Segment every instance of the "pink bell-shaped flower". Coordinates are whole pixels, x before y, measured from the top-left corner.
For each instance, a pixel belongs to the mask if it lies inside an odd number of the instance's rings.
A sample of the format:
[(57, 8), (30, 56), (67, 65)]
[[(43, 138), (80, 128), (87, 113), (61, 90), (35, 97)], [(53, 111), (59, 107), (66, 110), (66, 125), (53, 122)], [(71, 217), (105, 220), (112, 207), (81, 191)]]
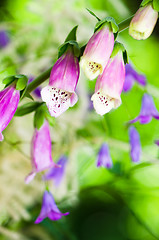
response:
[(125, 66), (123, 58), (123, 51), (120, 47), (121, 43), (116, 43), (112, 54), (110, 59), (109, 60), (107, 65), (104, 70), (103, 74), (98, 77), (96, 82), (95, 91), (91, 98), (92, 101), (95, 109), (98, 114), (103, 115), (106, 113), (108, 113), (111, 109), (116, 108), (121, 104), (121, 100), (120, 95), (122, 91), (125, 77)]
[(5, 129), (13, 117), (14, 114), (18, 106), (19, 101), (20, 97), (20, 92), (17, 90), (16, 90), (14, 85), (10, 85), (10, 86), (1, 91), (0, 92), (0, 141), (4, 140), (3, 139), (2, 131)]
[(31, 151), (32, 170), (32, 172), (26, 177), (25, 182), (27, 184), (31, 181), (32, 181), (36, 174), (37, 173), (52, 167), (57, 166), (55, 167), (60, 167), (53, 162), (51, 154), (52, 153), (51, 148), (51, 140), (50, 136), (49, 125), (47, 121), (45, 119), (45, 121), (38, 131), (38, 129), (36, 127), (34, 133), (32, 140)]
[(134, 39), (141, 40), (147, 39), (151, 34), (154, 28), (158, 18), (158, 12), (155, 10), (153, 8), (151, 3), (148, 4), (143, 7), (140, 7), (133, 18), (130, 23), (129, 29), (129, 33)]
[(41, 92), (41, 96), (43, 101), (47, 103), (46, 104), (48, 108), (51, 115), (52, 116), (57, 117), (67, 110), (70, 107), (74, 106), (78, 99), (77, 95), (76, 95), (75, 91), (79, 76), (79, 65), (78, 58), (74, 55), (73, 51), (70, 46), (67, 51), (60, 57), (54, 65), (51, 72), (50, 78), (49, 85), (43, 88)]
[(103, 71), (109, 59), (113, 49), (114, 43), (114, 36), (112, 28), (110, 23), (105, 23), (95, 32), (88, 42), (83, 54), (80, 64), (84, 71), (87, 77), (91, 80), (95, 79), (98, 75), (103, 73)]

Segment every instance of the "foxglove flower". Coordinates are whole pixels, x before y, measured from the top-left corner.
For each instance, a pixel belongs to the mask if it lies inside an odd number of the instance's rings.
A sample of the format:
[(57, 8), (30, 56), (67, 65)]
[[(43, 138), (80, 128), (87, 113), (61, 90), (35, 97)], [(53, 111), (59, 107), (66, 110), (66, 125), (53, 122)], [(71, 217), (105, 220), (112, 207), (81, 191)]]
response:
[(131, 126), (129, 129), (130, 146), (131, 150), (130, 151), (131, 158), (133, 162), (139, 162), (140, 160), (141, 153), (141, 149), (140, 138), (138, 133), (136, 129), (134, 128), (136, 127)]
[(93, 103), (95, 109), (98, 114), (103, 115), (108, 112), (113, 108), (117, 108), (121, 103), (121, 100), (120, 95), (122, 91), (125, 77), (125, 65), (123, 59), (123, 53), (121, 49), (120, 51), (120, 47), (116, 52), (115, 47), (114, 49), (115, 53), (109, 60), (107, 65), (104, 70), (103, 74), (98, 77), (96, 83), (95, 89), (95, 93), (93, 94), (91, 99)]
[(14, 114), (18, 106), (19, 101), (20, 97), (20, 92), (14, 88), (16, 87), (12, 85), (10, 85), (10, 86), (1, 91), (0, 92), (0, 141), (4, 140), (3, 139), (2, 131), (5, 129), (13, 117)]
[[(41, 87), (40, 86), (38, 87), (35, 89), (34, 89), (32, 93), (38, 98), (41, 98)], [(28, 81), (28, 84), (32, 82), (34, 79), (33, 77), (30, 77)]]
[(52, 159), (51, 152), (51, 140), (50, 136), (49, 125), (47, 121), (45, 121), (39, 130), (36, 128), (32, 139), (31, 148), (31, 154), (32, 168), (32, 172), (26, 177), (25, 181), (27, 184), (31, 181), (32, 181), (36, 174), (37, 173), (47, 169), (55, 166), (57, 167), (59, 166), (55, 164)]
[(146, 94), (145, 93), (142, 99), (142, 103), (141, 110), (139, 116), (134, 119), (128, 122), (130, 123), (134, 123), (138, 121), (142, 124), (146, 124), (150, 122), (152, 119), (152, 117), (158, 120), (159, 120), (159, 113), (156, 108), (154, 104), (153, 99), (150, 95)]
[(37, 224), (41, 222), (47, 217), (51, 220), (53, 221), (57, 221), (57, 220), (61, 219), (62, 216), (70, 214), (68, 213), (70, 212), (62, 213), (61, 213), (59, 209), (57, 207), (53, 197), (51, 193), (47, 191), (45, 191), (43, 197), (42, 206), (41, 211), (38, 217), (35, 222)]
[(80, 64), (84, 71), (87, 77), (91, 80), (92, 80), (102, 73), (109, 59), (113, 49), (114, 43), (114, 37), (112, 28), (110, 23), (106, 23), (101, 26), (93, 35), (88, 42), (83, 54)]
[(66, 165), (67, 161), (67, 157), (63, 155), (62, 155), (58, 161), (57, 164), (61, 167), (57, 168), (53, 167), (54, 168), (50, 169), (50, 171), (44, 175), (43, 180), (53, 180), (56, 187), (58, 187), (60, 184), (64, 175)]
[(57, 117), (67, 110), (68, 108), (73, 106), (77, 102), (78, 98), (75, 92), (75, 91), (79, 76), (79, 63), (77, 57), (74, 56), (73, 51), (69, 48), (57, 61), (54, 65), (51, 72), (50, 78), (49, 85), (43, 88), (41, 92), (41, 96), (43, 101), (47, 103), (46, 104), (48, 108), (51, 115), (52, 116)]
[(151, 34), (154, 28), (158, 18), (158, 12), (155, 10), (153, 8), (151, 3), (148, 4), (143, 7), (140, 7), (133, 18), (130, 23), (129, 29), (129, 33), (134, 39), (141, 40), (147, 39)]
[(135, 71), (131, 64), (126, 64), (125, 68), (126, 72), (125, 76), (125, 80), (123, 88), (124, 93), (125, 92), (129, 91), (132, 87), (135, 81), (139, 84), (143, 86), (147, 85), (146, 84), (146, 78), (143, 74), (139, 74), (139, 73)]
[(102, 166), (106, 168), (112, 168), (113, 165), (112, 160), (110, 156), (109, 149), (108, 145), (105, 143), (103, 143), (99, 151), (97, 159), (97, 163), (96, 166), (98, 167), (102, 167)]
[(3, 48), (7, 46), (9, 42), (9, 38), (7, 32), (5, 30), (1, 30), (0, 33), (0, 48)]

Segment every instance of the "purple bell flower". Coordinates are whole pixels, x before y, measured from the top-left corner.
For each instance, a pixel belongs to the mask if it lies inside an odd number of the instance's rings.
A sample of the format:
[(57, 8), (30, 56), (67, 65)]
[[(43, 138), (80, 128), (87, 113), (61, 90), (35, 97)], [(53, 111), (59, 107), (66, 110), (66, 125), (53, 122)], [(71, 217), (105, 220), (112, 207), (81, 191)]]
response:
[(53, 180), (56, 187), (58, 187), (60, 184), (64, 175), (66, 165), (67, 161), (68, 160), (66, 156), (62, 155), (59, 159), (57, 163), (60, 167), (58, 168), (53, 167), (53, 168), (48, 171), (43, 177), (43, 180)]
[(32, 171), (26, 178), (25, 181), (26, 185), (27, 184), (31, 181), (32, 181), (36, 174), (37, 173), (52, 167), (54, 166), (59, 167), (61, 167), (53, 162), (51, 154), (52, 153), (51, 144), (51, 140), (49, 128), (49, 125), (47, 121), (45, 121), (39, 130), (36, 128), (32, 139), (31, 150)]
[(16, 110), (17, 109), (20, 97), (20, 92), (14, 88), (16, 87), (12, 85), (10, 85), (10, 86), (1, 91), (0, 92), (0, 141), (4, 140), (3, 139), (2, 131), (5, 129), (13, 117)]
[(143, 86), (147, 85), (146, 84), (146, 77), (142, 74), (140, 74), (134, 70), (131, 64), (126, 64), (125, 68), (126, 72), (124, 85), (123, 87), (123, 91), (126, 92), (130, 91), (133, 86), (135, 81), (139, 84)]
[(68, 213), (70, 212), (62, 213), (60, 211), (57, 207), (53, 197), (51, 193), (47, 191), (45, 191), (43, 197), (42, 206), (41, 211), (38, 217), (35, 222), (35, 224), (37, 224), (41, 222), (47, 217), (51, 220), (53, 221), (57, 221), (57, 220), (61, 219), (62, 216), (70, 214)]
[(9, 42), (9, 38), (7, 32), (5, 30), (1, 30), (0, 33), (0, 48), (3, 48), (7, 46)]
[(149, 95), (148, 94), (144, 94), (142, 100), (142, 105), (141, 110), (139, 116), (134, 119), (128, 122), (130, 123), (134, 123), (138, 121), (142, 124), (146, 124), (150, 122), (152, 119), (152, 117), (158, 120), (159, 120), (159, 113), (156, 108), (154, 104), (153, 98)]
[(107, 144), (105, 143), (103, 143), (99, 151), (97, 159), (97, 163), (96, 166), (98, 167), (102, 167), (102, 166), (106, 168), (112, 168), (113, 165), (111, 157), (109, 152), (109, 148)]
[(141, 153), (141, 146), (139, 133), (137, 131), (135, 127), (131, 126), (129, 129), (130, 146), (131, 150), (130, 151), (130, 155), (133, 162), (138, 162), (140, 161)]
[(75, 105), (78, 99), (77, 95), (75, 91), (79, 76), (79, 64), (78, 59), (74, 54), (72, 49), (68, 48), (66, 52), (60, 57), (54, 65), (51, 72), (49, 83), (49, 85), (43, 88), (41, 92), (41, 96), (44, 103), (45, 101), (51, 116), (58, 117), (70, 107), (71, 107)]

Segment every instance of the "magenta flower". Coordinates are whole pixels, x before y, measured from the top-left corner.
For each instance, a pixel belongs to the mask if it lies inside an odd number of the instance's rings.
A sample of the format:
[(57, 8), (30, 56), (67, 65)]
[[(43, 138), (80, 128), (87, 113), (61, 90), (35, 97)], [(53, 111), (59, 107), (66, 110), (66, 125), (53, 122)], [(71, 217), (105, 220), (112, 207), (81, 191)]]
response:
[(0, 48), (3, 48), (7, 46), (8, 45), (10, 40), (9, 39), (7, 32), (5, 30), (1, 30), (0, 33)]
[(70, 212), (62, 213), (61, 213), (57, 207), (53, 197), (51, 193), (47, 191), (45, 191), (43, 197), (42, 206), (41, 211), (38, 217), (35, 222), (35, 224), (37, 224), (41, 222), (47, 217), (51, 220), (53, 221), (57, 221), (57, 220), (61, 219), (62, 216), (70, 214), (68, 213)]
[(67, 110), (68, 108), (73, 106), (77, 102), (78, 98), (75, 92), (75, 91), (79, 76), (79, 63), (77, 57), (74, 56), (72, 50), (69, 48), (57, 61), (54, 65), (51, 72), (50, 78), (49, 85), (43, 88), (41, 92), (41, 96), (43, 101), (47, 103), (46, 104), (48, 108), (51, 115), (52, 116), (57, 117)]
[(135, 39), (139, 40), (143, 39), (147, 39), (151, 34), (154, 28), (158, 18), (158, 12), (155, 10), (153, 8), (151, 3), (148, 4), (143, 7), (140, 7), (133, 18), (130, 23), (129, 30), (129, 34)]
[(4, 140), (3, 139), (2, 131), (6, 128), (13, 117), (14, 114), (18, 106), (19, 101), (20, 97), (20, 92), (14, 88), (16, 87), (12, 85), (10, 85), (10, 86), (1, 91), (0, 92), (0, 141)]
[(135, 81), (139, 84), (143, 86), (147, 85), (146, 84), (146, 78), (143, 74), (139, 74), (139, 73), (135, 71), (131, 64), (126, 64), (125, 68), (126, 72), (125, 76), (125, 80), (123, 88), (123, 91), (126, 92), (130, 90), (131, 90), (132, 87)]
[[(108, 112), (113, 108), (117, 108), (121, 103), (121, 100), (120, 95), (122, 91), (125, 77), (125, 65), (123, 59), (123, 54), (122, 49), (121, 51), (119, 47), (118, 51), (115, 46), (113, 53), (114, 52), (115, 52), (109, 60), (107, 65), (104, 70), (103, 74), (98, 77), (96, 83), (95, 89), (95, 93), (93, 94), (91, 99), (93, 103), (95, 109), (98, 114), (103, 115)], [(118, 48), (118, 43), (117, 46)]]
[(141, 146), (139, 134), (135, 128), (136, 127), (131, 126), (129, 129), (130, 146), (131, 151), (130, 149), (130, 152), (131, 158), (133, 162), (138, 162), (140, 161), (141, 153)]
[(58, 168), (52, 167), (54, 168), (50, 169), (50, 171), (44, 175), (43, 180), (53, 180), (56, 187), (58, 187), (60, 184), (64, 175), (66, 165), (67, 161), (67, 157), (63, 155), (59, 158), (59, 159), (57, 163), (60, 167)]
[(32, 181), (36, 174), (37, 173), (52, 167), (54, 166), (59, 167), (59, 166), (54, 163), (52, 159), (51, 152), (51, 140), (50, 136), (49, 125), (47, 121), (45, 121), (39, 130), (36, 128), (32, 139), (31, 150), (32, 171), (26, 178), (25, 181), (27, 184), (31, 181)]
[(99, 151), (97, 159), (97, 163), (96, 166), (98, 167), (102, 167), (102, 166), (106, 168), (112, 168), (113, 164), (112, 160), (110, 156), (109, 149), (108, 145), (105, 143), (103, 143)]
[(144, 94), (142, 100), (142, 105), (141, 110), (139, 116), (134, 119), (129, 121), (129, 123), (134, 123), (138, 121), (142, 124), (146, 124), (150, 122), (152, 119), (152, 117), (158, 120), (159, 120), (159, 113), (156, 108), (154, 104), (153, 99), (150, 95), (146, 94)]
[(101, 26), (93, 35), (88, 42), (83, 54), (80, 64), (84, 71), (87, 77), (91, 80), (95, 78), (100, 74), (102, 74), (105, 67), (109, 59), (113, 49), (114, 43), (114, 36), (112, 28), (110, 23), (106, 23)]

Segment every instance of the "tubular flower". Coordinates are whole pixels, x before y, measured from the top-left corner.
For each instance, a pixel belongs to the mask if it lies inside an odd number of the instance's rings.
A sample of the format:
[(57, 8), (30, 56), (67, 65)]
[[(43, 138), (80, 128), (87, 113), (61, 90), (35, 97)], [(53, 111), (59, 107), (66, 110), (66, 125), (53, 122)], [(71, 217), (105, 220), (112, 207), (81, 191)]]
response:
[(0, 33), (0, 48), (4, 48), (8, 45), (10, 41), (7, 33), (5, 30), (1, 30)]
[(43, 88), (41, 92), (41, 96), (43, 101), (47, 103), (46, 104), (48, 108), (51, 115), (52, 116), (57, 117), (67, 110), (68, 108), (73, 106), (77, 102), (78, 98), (75, 92), (75, 91), (79, 76), (79, 63), (77, 57), (74, 56), (73, 52), (70, 47), (57, 61), (54, 65), (51, 72), (49, 83), (49, 85)]
[(84, 71), (87, 77), (91, 80), (95, 78), (100, 74), (102, 74), (105, 67), (109, 59), (113, 49), (114, 43), (114, 37), (112, 29), (110, 23), (106, 23), (101, 26), (93, 35), (88, 42), (83, 54), (80, 64)]
[(4, 140), (3, 139), (2, 131), (5, 129), (13, 117), (14, 114), (18, 106), (19, 101), (20, 97), (20, 92), (18, 90), (17, 91), (13, 85), (10, 85), (10, 86), (1, 91), (0, 92), (0, 141)]
[(70, 214), (68, 213), (70, 212), (62, 213), (61, 213), (57, 207), (53, 197), (51, 193), (47, 191), (45, 191), (43, 197), (42, 206), (41, 211), (38, 217), (35, 222), (37, 224), (41, 222), (47, 217), (51, 220), (53, 221), (57, 221), (57, 220), (61, 219), (62, 216)]
[(151, 34), (154, 28), (158, 18), (158, 12), (155, 10), (153, 8), (151, 3), (148, 4), (143, 7), (140, 7), (133, 18), (130, 23), (129, 29), (129, 33), (134, 39), (141, 40), (147, 39)]
[(102, 167), (102, 166), (106, 168), (112, 168), (113, 165), (112, 160), (110, 156), (109, 149), (108, 145), (105, 143), (103, 143), (99, 151), (98, 155), (97, 162), (96, 166), (98, 167)]
[(50, 171), (44, 175), (43, 180), (53, 180), (56, 187), (58, 187), (61, 182), (64, 175), (66, 163), (67, 163), (67, 157), (63, 155), (63, 156), (60, 157), (57, 163), (60, 167), (58, 168), (52, 167), (54, 168), (50, 169)]
[(132, 87), (135, 81), (139, 84), (143, 86), (147, 85), (146, 84), (146, 78), (143, 74), (139, 74), (139, 73), (135, 71), (131, 64), (126, 64), (125, 68), (126, 72), (125, 76), (125, 80), (123, 88), (124, 93), (125, 92), (129, 92), (127, 91), (131, 90)]
[(136, 129), (134, 128), (136, 127), (131, 126), (129, 129), (130, 146), (131, 150), (130, 151), (130, 155), (133, 162), (139, 162), (140, 160), (141, 153), (141, 149), (140, 138), (138, 133)]
[(53, 162), (51, 154), (51, 141), (49, 129), (49, 125), (47, 121), (45, 121), (39, 130), (36, 127), (34, 133), (32, 140), (31, 147), (31, 154), (32, 168), (32, 172), (26, 177), (25, 182), (26, 183), (28, 184), (31, 180), (32, 181), (36, 174), (37, 173), (52, 167), (54, 166), (59, 167)]
[(125, 77), (125, 65), (123, 59), (123, 53), (121, 49), (120, 51), (120, 47), (117, 52), (110, 58), (107, 65), (104, 70), (103, 74), (98, 77), (96, 83), (95, 89), (95, 93), (93, 94), (91, 99), (93, 102), (94, 107), (97, 113), (101, 115), (105, 115), (104, 114), (109, 112), (112, 108), (116, 108), (121, 104), (121, 100), (120, 95), (122, 91), (124, 81)]
[(154, 104), (153, 99), (150, 95), (146, 94), (145, 93), (142, 99), (142, 105), (141, 110), (139, 116), (134, 119), (128, 122), (130, 123), (134, 123), (138, 121), (142, 124), (146, 124), (150, 122), (152, 120), (152, 116), (153, 117), (158, 120), (159, 120), (159, 113), (156, 108)]

